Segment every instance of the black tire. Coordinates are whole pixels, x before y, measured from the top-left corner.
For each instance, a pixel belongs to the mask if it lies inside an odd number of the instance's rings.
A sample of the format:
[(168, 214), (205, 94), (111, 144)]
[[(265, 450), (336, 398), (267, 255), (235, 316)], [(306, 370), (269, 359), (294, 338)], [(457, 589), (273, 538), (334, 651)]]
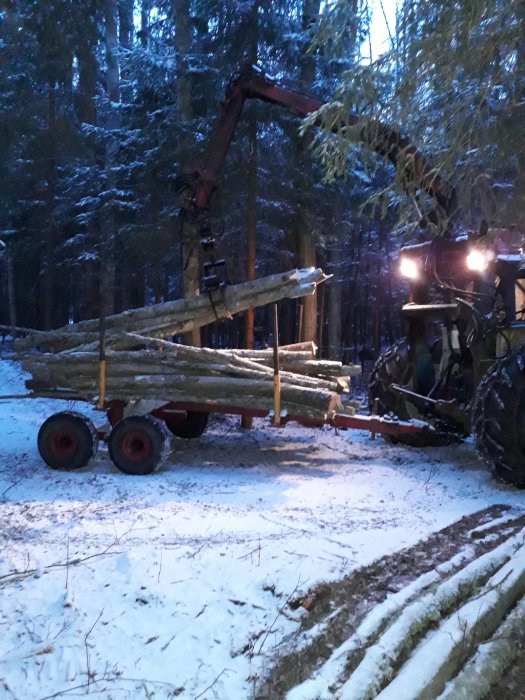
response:
[(493, 475), (498, 479), (525, 489), (525, 344), (503, 357), (495, 361), (479, 385), (474, 403), (472, 417), (472, 426), (477, 452), (489, 467)]
[(369, 410), (374, 410), (376, 399), (378, 403), (377, 408), (378, 415), (393, 414), (402, 420), (408, 420), (412, 417), (409, 412), (406, 401), (402, 396), (390, 391), (391, 384), (405, 385), (410, 381), (413, 372), (410, 354), (410, 347), (408, 341), (403, 340), (390, 347), (381, 354), (375, 363), (370, 376), (368, 398)]
[(179, 413), (165, 414), (163, 417), (164, 422), (171, 433), (178, 437), (186, 439), (191, 439), (200, 437), (205, 431), (208, 423), (209, 413), (197, 411), (188, 411)]
[(127, 474), (136, 475), (146, 475), (154, 471), (162, 462), (166, 453), (166, 433), (162, 423), (150, 415), (136, 415), (125, 418), (117, 423), (109, 435), (108, 444), (109, 455), (119, 470)]
[[(390, 347), (382, 353), (374, 365), (369, 381), (368, 404), (371, 412), (375, 410), (377, 401), (377, 413), (381, 415), (392, 414), (401, 420), (405, 421), (415, 418), (424, 420), (424, 415), (418, 414), (417, 409), (401, 395), (391, 391), (390, 387), (393, 383), (402, 386), (409, 384), (413, 377), (414, 369), (408, 341), (403, 340)], [(387, 437), (391, 442), (416, 447), (435, 446), (447, 444), (457, 439), (456, 435), (439, 430), (423, 430), (419, 433)], [(433, 380), (429, 379), (427, 383), (431, 384)]]
[(50, 416), (42, 425), (39, 431), (37, 441), (39, 453), (48, 466), (55, 469), (75, 470), (87, 466), (96, 455), (98, 448), (98, 442), (96, 430), (92, 422), (82, 414), (70, 411), (63, 411)]

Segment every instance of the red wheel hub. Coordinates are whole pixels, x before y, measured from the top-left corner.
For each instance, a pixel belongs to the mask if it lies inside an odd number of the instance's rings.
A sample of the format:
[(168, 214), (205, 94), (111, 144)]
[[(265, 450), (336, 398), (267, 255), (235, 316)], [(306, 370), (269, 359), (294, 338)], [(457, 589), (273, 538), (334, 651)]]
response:
[(78, 443), (77, 439), (70, 433), (66, 431), (56, 430), (51, 436), (49, 442), (49, 448), (53, 454), (60, 458), (66, 458), (73, 455), (77, 449)]
[(145, 459), (149, 456), (151, 449), (151, 445), (142, 432), (136, 431), (138, 432), (131, 432), (125, 436), (122, 442), (122, 453), (126, 458), (137, 462)]

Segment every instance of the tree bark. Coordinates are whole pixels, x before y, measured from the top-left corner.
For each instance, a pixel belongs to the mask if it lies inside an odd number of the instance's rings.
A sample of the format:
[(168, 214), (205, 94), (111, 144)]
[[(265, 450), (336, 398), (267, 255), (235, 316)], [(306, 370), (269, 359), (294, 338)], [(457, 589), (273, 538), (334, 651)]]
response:
[[(298, 226), (298, 258), (300, 267), (316, 266), (316, 256), (314, 236), (310, 222), (305, 214), (308, 209), (301, 193), (296, 211), (296, 218)], [(317, 318), (317, 298), (314, 294), (311, 298), (304, 298), (302, 302), (302, 313), (301, 336), (299, 340), (316, 340)], [(308, 33), (312, 26), (319, 18), (320, 0), (305, 0), (303, 8), (302, 27), (305, 45), (307, 42)], [(305, 51), (300, 57), (300, 79), (303, 84), (312, 85), (315, 78), (315, 64), (313, 56), (307, 55)], [(298, 164), (300, 168), (304, 155), (300, 148), (298, 154)]]
[[(247, 210), (246, 233), (246, 280), (255, 280), (256, 254), (256, 215), (257, 193), (257, 116), (256, 105), (252, 104), (248, 116), (249, 157), (247, 179)], [(259, 30), (258, 19), (259, 1), (253, 1), (251, 22), (252, 28), (251, 39), (250, 62), (254, 65), (258, 63), (258, 38)], [(251, 307), (245, 314), (245, 347), (249, 349), (254, 347), (254, 311)]]
[(9, 320), (11, 329), (11, 333), (13, 340), (16, 336), (17, 317), (16, 310), (15, 287), (15, 279), (13, 255), (11, 249), (11, 244), (8, 243), (6, 253), (7, 281), (8, 307), (9, 309)]
[[(179, 116), (184, 132), (179, 153), (180, 166), (183, 172), (189, 171), (190, 153), (192, 138), (190, 131), (193, 114), (192, 105), (192, 86), (190, 74), (188, 67), (188, 56), (191, 46), (190, 0), (173, 0), (173, 7), (175, 27), (174, 43), (177, 59), (177, 96)], [(182, 278), (182, 295), (186, 298), (198, 295), (200, 287), (200, 249), (201, 243), (196, 227), (190, 226), (183, 218), (181, 228)], [(184, 335), (184, 343), (196, 346), (201, 346), (201, 336), (199, 327), (195, 327)]]
[(333, 275), (329, 287), (325, 290), (328, 295), (328, 358), (336, 360), (341, 359), (341, 349), (342, 303), (342, 285), (340, 275), (340, 270), (342, 254), (341, 243), (339, 239), (334, 237), (329, 243), (329, 272)]
[(151, 7), (151, 0), (141, 0), (140, 19), (141, 19), (140, 26), (140, 40), (142, 48), (146, 48), (148, 44), (149, 20), (150, 11)]
[[(115, 132), (119, 124), (119, 117), (113, 106), (120, 102), (120, 72), (118, 56), (118, 10), (116, 0), (104, 0), (106, 64), (106, 91), (109, 103), (106, 124), (105, 170), (105, 185), (106, 191), (112, 191), (115, 185), (114, 170), (116, 158), (117, 145)], [(103, 203), (100, 218), (101, 235), (100, 300), (101, 316), (114, 313), (115, 305), (115, 282), (116, 276), (115, 243), (114, 236), (117, 225), (114, 206), (111, 200)]]
[[(300, 228), (298, 232), (299, 252), (299, 266), (302, 268), (315, 267), (316, 257), (314, 237), (311, 229), (306, 221), (304, 216), (301, 214), (298, 221)], [(301, 302), (303, 308), (302, 315), (301, 334), (300, 341), (316, 341), (317, 317), (317, 297), (315, 294), (308, 297), (304, 297)]]
[(129, 50), (132, 48), (133, 27), (133, 0), (119, 0), (119, 36), (120, 44), (124, 49)]

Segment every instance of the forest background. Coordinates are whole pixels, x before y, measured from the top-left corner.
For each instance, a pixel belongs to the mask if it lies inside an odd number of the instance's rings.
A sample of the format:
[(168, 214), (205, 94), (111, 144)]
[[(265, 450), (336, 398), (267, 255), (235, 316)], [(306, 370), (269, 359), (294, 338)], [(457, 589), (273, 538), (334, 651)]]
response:
[[(362, 0), (179, 0), (1, 0), (0, 5), (0, 237), (8, 246), (0, 265), (0, 325), (48, 329), (98, 315), (102, 304), (106, 313), (180, 297), (189, 291), (184, 279), (190, 260), (203, 259), (198, 241), (181, 240), (179, 187), (205, 154), (229, 78), (243, 62), (257, 63), (272, 75), (330, 103), (331, 111), (374, 117), (399, 128), (458, 190), (460, 227), (476, 228), (483, 217), (493, 225), (525, 227), (525, 4), (519, 0), (387, 0), (372, 2)], [(297, 301), (280, 302), (282, 344), (301, 338), (316, 338), (323, 356), (350, 362), (376, 355), (380, 348), (403, 334), (399, 310), (408, 290), (394, 269), (397, 249), (421, 235), (418, 224), (430, 203), (404, 193), (393, 167), (343, 135), (313, 128), (300, 136), (301, 119), (279, 107), (253, 100), (246, 106), (212, 200), (211, 221), (232, 283), (314, 263), (334, 276), (306, 309)], [(254, 326), (241, 317), (203, 329), (203, 344), (233, 347), (267, 340), (272, 326), (265, 309), (256, 312)], [(391, 18), (385, 51), (376, 57), (371, 30), (372, 9)]]

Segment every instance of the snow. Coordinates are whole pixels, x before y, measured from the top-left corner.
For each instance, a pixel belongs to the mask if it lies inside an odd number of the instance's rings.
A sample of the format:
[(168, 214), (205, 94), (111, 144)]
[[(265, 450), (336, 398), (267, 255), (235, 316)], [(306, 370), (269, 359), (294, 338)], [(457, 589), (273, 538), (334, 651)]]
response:
[[(35, 444), (39, 426), (50, 414), (66, 408), (94, 414), (88, 405), (38, 399), (0, 400), (0, 597), (0, 697), (20, 700), (45, 698), (70, 691), (95, 698), (252, 698), (255, 685), (307, 611), (289, 611), (286, 602), (320, 581), (335, 580), (376, 559), (410, 545), (462, 517), (496, 503), (523, 508), (523, 493), (492, 481), (469, 443), (454, 447), (413, 450), (369, 438), (368, 432), (305, 428), (292, 424), (276, 429), (259, 419), (251, 431), (241, 431), (235, 418), (215, 418), (205, 436), (192, 442), (174, 439), (168, 460), (160, 471), (147, 477), (128, 477), (114, 468), (103, 445), (91, 467), (77, 472), (53, 472), (41, 461)], [(0, 359), (0, 394), (24, 394), (23, 375), (15, 363)], [(376, 610), (367, 624), (376, 624), (382, 613)], [(405, 591), (397, 599), (398, 606), (410, 592)]]

